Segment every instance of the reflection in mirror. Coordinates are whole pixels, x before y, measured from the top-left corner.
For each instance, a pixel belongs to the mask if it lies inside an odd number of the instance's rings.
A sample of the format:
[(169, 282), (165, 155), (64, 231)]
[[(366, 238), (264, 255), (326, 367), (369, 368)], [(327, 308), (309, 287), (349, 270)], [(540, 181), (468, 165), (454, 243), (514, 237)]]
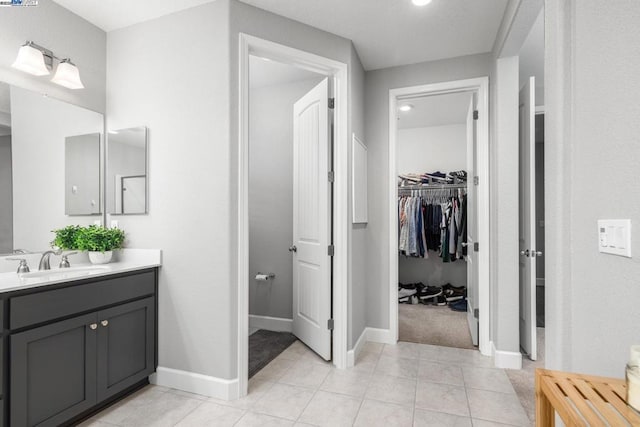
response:
[(100, 205), (100, 133), (89, 134), (67, 137), (65, 143), (65, 214), (70, 215), (89, 215), (101, 213)]
[(108, 214), (147, 214), (147, 127), (136, 127), (114, 131), (109, 131), (107, 145), (107, 200)]
[[(100, 217), (90, 215), (100, 214), (100, 190), (97, 194), (95, 210), (71, 217), (65, 214), (65, 175), (66, 138), (73, 135), (102, 134), (104, 118), (102, 114), (30, 91), (0, 82), (0, 254), (10, 253), (18, 248), (34, 252), (47, 249), (53, 236), (51, 230), (72, 224), (89, 225)], [(93, 171), (93, 181), (100, 182), (101, 167), (94, 150), (90, 159), (77, 160), (88, 164), (87, 171)]]

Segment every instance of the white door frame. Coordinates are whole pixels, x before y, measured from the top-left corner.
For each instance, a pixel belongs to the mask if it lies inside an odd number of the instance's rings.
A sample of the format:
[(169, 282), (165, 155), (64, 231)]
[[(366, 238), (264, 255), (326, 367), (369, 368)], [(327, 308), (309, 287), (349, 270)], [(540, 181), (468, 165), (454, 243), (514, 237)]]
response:
[(349, 145), (348, 126), (348, 68), (347, 64), (242, 33), (239, 39), (239, 119), (238, 207), (237, 211), (238, 225), (238, 283), (237, 356), (238, 397), (246, 396), (248, 385), (248, 329), (249, 267), (248, 263), (249, 243), (248, 186), (249, 176), (249, 56), (254, 55), (297, 66), (332, 78), (335, 101), (334, 118), (334, 148), (333, 231), (333, 243), (335, 247), (333, 262), (333, 316), (334, 320), (333, 341), (333, 364), (338, 368), (346, 368), (347, 354), (347, 338), (348, 232), (349, 221), (348, 214), (348, 149)]
[(397, 192), (397, 168), (396, 164), (397, 140), (397, 108), (399, 100), (430, 95), (463, 92), (475, 92), (477, 96), (477, 108), (479, 112), (477, 148), (478, 152), (478, 175), (480, 182), (477, 193), (478, 211), (478, 232), (477, 239), (481, 247), (478, 253), (479, 287), (479, 350), (484, 355), (491, 356), (490, 337), (490, 288), (489, 273), (490, 269), (489, 198), (489, 110), (488, 77), (477, 78), (393, 89), (389, 90), (389, 197), (388, 201), (389, 213), (389, 256), (390, 268), (389, 284), (390, 318), (389, 325), (392, 342), (396, 343), (398, 339), (398, 301), (397, 297), (398, 269)]

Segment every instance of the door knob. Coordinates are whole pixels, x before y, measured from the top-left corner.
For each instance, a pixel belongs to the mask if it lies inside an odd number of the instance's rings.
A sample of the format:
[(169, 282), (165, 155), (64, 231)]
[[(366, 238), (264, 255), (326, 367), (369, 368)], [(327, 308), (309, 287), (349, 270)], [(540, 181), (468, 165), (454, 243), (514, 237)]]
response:
[(523, 256), (528, 257), (530, 253), (531, 252), (527, 249), (528, 250), (524, 250), (520, 251), (520, 255)]
[(95, 323), (89, 325), (90, 329), (95, 330), (97, 329), (98, 325)]
[(297, 252), (297, 247), (295, 245), (291, 245), (293, 246), (289, 247), (289, 252)]
[(108, 320), (103, 320), (102, 322), (101, 320), (101, 324), (104, 328), (105, 327), (109, 324)]
[(463, 242), (461, 243), (462, 247), (467, 247), (468, 245), (468, 243), (467, 242)]

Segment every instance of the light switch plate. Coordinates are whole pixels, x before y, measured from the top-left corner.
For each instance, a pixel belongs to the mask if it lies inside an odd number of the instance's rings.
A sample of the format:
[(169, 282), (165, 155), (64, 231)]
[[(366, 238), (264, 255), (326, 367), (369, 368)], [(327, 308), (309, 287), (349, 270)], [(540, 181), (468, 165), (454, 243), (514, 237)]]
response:
[(599, 252), (631, 258), (631, 220), (627, 219), (623, 220), (598, 220), (598, 242)]

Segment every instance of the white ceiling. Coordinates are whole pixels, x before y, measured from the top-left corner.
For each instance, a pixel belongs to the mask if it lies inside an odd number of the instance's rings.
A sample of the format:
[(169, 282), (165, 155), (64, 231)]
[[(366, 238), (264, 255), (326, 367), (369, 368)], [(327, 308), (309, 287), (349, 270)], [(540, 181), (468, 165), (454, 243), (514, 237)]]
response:
[[(508, 0), (433, 0), (431, 4), (423, 7), (414, 6), (410, 0), (240, 0), (246, 3), (349, 39), (353, 41), (366, 70), (370, 70), (487, 52), (492, 50)], [(114, 30), (206, 3), (214, 0), (53, 0), (106, 31)]]
[(407, 112), (398, 111), (398, 129), (404, 129), (441, 126), (459, 124), (465, 124), (472, 94), (470, 93), (457, 93), (453, 94), (438, 95), (422, 97), (399, 102), (397, 105), (410, 104), (414, 107), (411, 111)]
[(211, 2), (216, 0), (151, 0), (52, 0), (107, 32), (174, 13), (186, 9)]
[(424, 7), (414, 6), (410, 0), (240, 0), (246, 3), (301, 22), (323, 30), (352, 40), (366, 70), (370, 70), (479, 53), (491, 52), (508, 0), (436, 0)]
[(301, 69), (291, 65), (288, 65), (254, 56), (250, 56), (250, 84), (251, 88), (257, 88), (269, 86), (313, 79), (319, 79), (321, 75)]

